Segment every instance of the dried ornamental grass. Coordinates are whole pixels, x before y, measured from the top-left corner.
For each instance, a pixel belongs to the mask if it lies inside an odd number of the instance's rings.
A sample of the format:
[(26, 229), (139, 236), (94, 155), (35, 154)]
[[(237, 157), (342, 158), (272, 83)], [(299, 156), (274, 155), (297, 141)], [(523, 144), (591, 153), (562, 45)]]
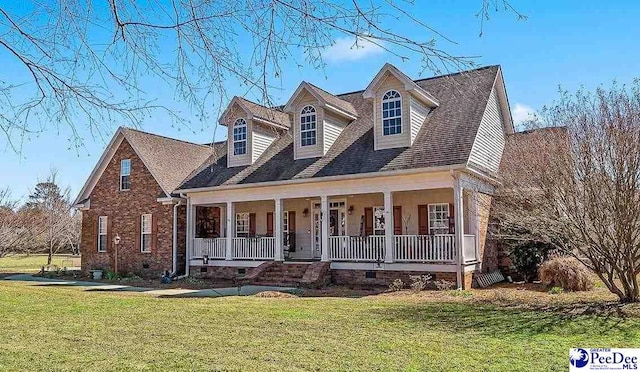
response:
[(593, 289), (594, 285), (590, 273), (585, 266), (575, 259), (566, 257), (561, 258), (555, 258), (542, 264), (540, 268), (539, 275), (542, 282), (548, 285), (553, 285), (561, 288), (567, 291), (587, 291)]

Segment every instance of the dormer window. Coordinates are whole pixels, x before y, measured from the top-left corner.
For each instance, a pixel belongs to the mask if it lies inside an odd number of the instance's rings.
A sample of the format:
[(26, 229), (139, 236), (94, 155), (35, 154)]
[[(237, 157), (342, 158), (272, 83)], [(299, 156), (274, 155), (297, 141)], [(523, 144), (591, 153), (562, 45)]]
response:
[(394, 90), (386, 92), (382, 100), (382, 117), (383, 135), (393, 135), (402, 133), (402, 101), (400, 93)]
[(302, 110), (300, 116), (300, 126), (301, 146), (311, 146), (316, 145), (317, 141), (316, 120), (316, 109), (312, 106), (305, 106)]
[(233, 141), (234, 155), (241, 155), (246, 154), (247, 150), (247, 124), (245, 119), (240, 118), (235, 121), (233, 128)]

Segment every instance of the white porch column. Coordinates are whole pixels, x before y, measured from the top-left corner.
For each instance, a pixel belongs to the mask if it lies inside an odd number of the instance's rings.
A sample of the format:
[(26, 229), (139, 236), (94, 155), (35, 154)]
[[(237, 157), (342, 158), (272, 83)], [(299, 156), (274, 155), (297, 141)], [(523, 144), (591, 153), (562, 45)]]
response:
[(330, 261), (329, 254), (329, 203), (327, 194), (326, 195), (321, 196), (321, 257), (321, 261), (326, 262)]
[(454, 181), (454, 217), (456, 254), (457, 274), (457, 285), (458, 289), (463, 289), (463, 259), (464, 224), (463, 195), (463, 189), (460, 182), (459, 176), (455, 176)]
[(384, 191), (384, 203), (385, 225), (385, 263), (392, 263), (394, 256), (394, 240), (394, 229), (393, 206), (393, 196), (391, 191)]
[(226, 245), (225, 260), (233, 260), (233, 240), (235, 228), (234, 230), (235, 215), (234, 208), (234, 203), (230, 201), (226, 203), (226, 220), (227, 224), (226, 233), (227, 233), (226, 240)]
[(191, 200), (188, 196), (187, 200), (186, 211), (186, 251), (185, 258), (186, 256), (185, 269), (185, 275), (189, 277), (190, 266), (191, 254), (193, 247), (193, 242), (192, 227), (194, 224), (192, 218), (193, 213), (192, 212), (192, 207)]
[(473, 201), (472, 200), (473, 209), (472, 209), (474, 217), (473, 224), (471, 225), (472, 229), (472, 232), (475, 237), (475, 257), (478, 261), (480, 259), (479, 250), (480, 219), (479, 198), (479, 193), (475, 189), (472, 195)]
[(275, 250), (274, 261), (284, 261), (284, 255), (283, 232), (283, 204), (282, 199), (278, 198), (274, 200), (275, 204), (274, 223), (275, 245)]

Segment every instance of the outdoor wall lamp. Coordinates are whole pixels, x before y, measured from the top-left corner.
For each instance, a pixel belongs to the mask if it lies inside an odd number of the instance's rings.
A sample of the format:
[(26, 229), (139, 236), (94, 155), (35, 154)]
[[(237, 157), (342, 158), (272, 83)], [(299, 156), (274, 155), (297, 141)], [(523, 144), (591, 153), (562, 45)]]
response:
[(354, 210), (354, 206), (352, 204), (350, 207), (349, 205), (348, 211), (348, 215), (352, 215), (352, 214)]
[(307, 216), (309, 212), (308, 208), (305, 208), (302, 213), (303, 215), (303, 217), (307, 217)]

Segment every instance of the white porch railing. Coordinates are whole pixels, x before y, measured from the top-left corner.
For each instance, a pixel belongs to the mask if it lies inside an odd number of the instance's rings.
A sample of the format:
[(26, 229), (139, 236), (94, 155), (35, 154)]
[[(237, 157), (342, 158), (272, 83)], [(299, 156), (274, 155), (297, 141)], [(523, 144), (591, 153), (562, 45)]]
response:
[(451, 234), (444, 234), (440, 235), (395, 235), (395, 255), (394, 260), (400, 262), (455, 262), (455, 235)]
[(384, 261), (385, 257), (385, 237), (378, 235), (371, 235), (366, 237), (356, 236), (329, 236), (330, 259), (336, 261)]
[(275, 237), (257, 237), (255, 238), (233, 238), (233, 259), (249, 259), (272, 260), (275, 256)]
[(463, 240), (463, 256), (465, 262), (470, 262), (477, 261), (476, 246), (476, 235), (464, 235)]
[(225, 259), (226, 243), (226, 238), (194, 238), (193, 243), (191, 255), (192, 258), (201, 258), (206, 255), (207, 255), (209, 259)]

